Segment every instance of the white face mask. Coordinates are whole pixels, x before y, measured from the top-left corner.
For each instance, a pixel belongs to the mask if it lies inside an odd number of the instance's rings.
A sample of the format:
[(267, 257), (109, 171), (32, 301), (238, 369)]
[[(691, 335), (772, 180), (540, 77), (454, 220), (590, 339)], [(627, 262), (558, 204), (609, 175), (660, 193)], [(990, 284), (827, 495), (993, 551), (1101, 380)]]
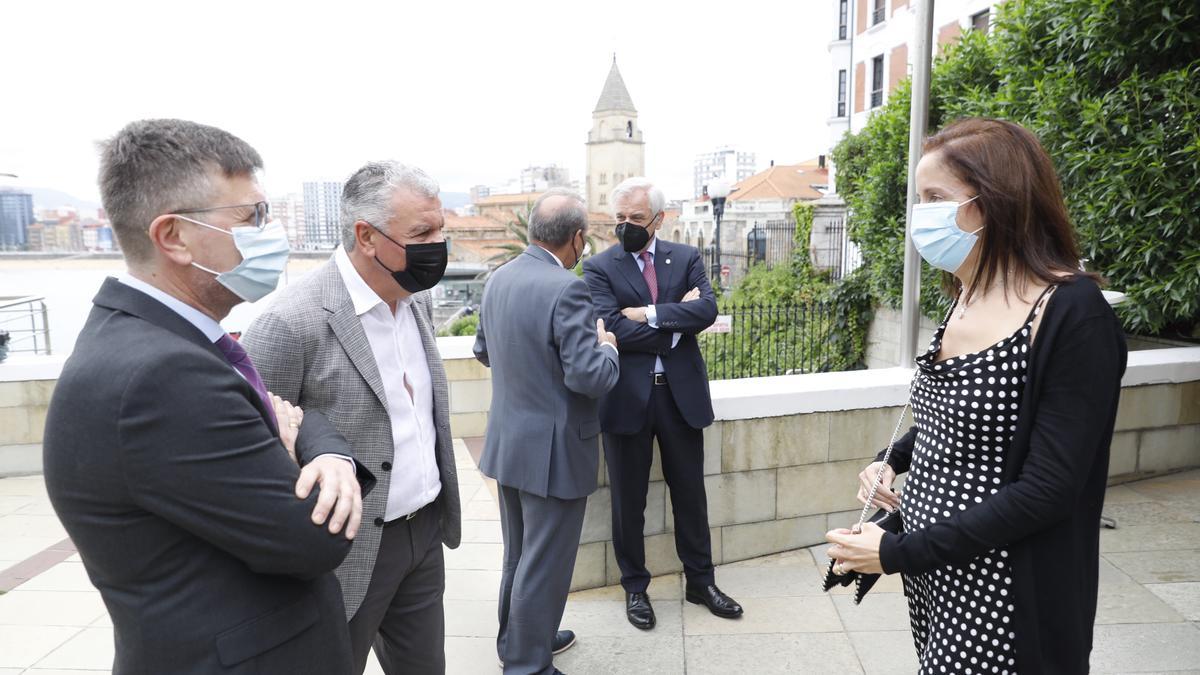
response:
[(957, 271), (966, 260), (978, 239), (977, 234), (983, 227), (969, 233), (958, 227), (956, 216), (960, 207), (978, 198), (977, 195), (962, 202), (951, 201), (917, 204), (913, 206), (911, 225), (911, 234), (915, 246), (922, 257), (934, 267), (953, 273)]
[(260, 229), (252, 226), (235, 227), (228, 231), (184, 216), (175, 216), (189, 222), (233, 236), (235, 245), (243, 259), (235, 268), (226, 272), (217, 272), (194, 262), (192, 266), (216, 276), (216, 280), (246, 302), (257, 302), (276, 288), (288, 261), (290, 250), (285, 229), (280, 221), (272, 221)]

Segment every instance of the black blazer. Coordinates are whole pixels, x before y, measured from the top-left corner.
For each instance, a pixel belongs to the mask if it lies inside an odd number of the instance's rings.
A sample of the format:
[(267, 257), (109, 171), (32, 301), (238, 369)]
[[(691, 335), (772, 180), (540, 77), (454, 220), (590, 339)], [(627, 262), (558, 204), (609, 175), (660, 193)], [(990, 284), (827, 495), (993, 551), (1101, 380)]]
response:
[[(113, 279), (107, 279), (94, 300), (95, 305), (56, 386), (49, 408), (44, 439), (44, 474), (51, 502), (79, 551), (92, 583), (100, 590), (115, 628), (114, 674), (211, 673), (351, 673), (351, 653), (340, 588), (332, 572), (349, 552), (351, 542), (310, 522), (317, 491), (302, 501), (293, 494), (299, 471), (268, 424), (261, 399), (198, 329), (160, 302)], [(326, 452), (353, 453), (320, 413), (307, 412), (296, 448), (302, 463)]]
[[(608, 433), (633, 434), (644, 428), (656, 357), (661, 357), (674, 401), (687, 424), (696, 429), (707, 427), (714, 419), (705, 365), (695, 335), (715, 322), (717, 305), (698, 250), (694, 247), (657, 239), (654, 261), (658, 290), (656, 306), (658, 329), (627, 319), (620, 313), (623, 308), (652, 305), (648, 287), (636, 261), (619, 244), (584, 261), (584, 273), (598, 317), (604, 319), (606, 327), (617, 336), (620, 358), (620, 377), (617, 385), (602, 399), (600, 413), (601, 429)], [(687, 304), (679, 301), (693, 287), (700, 288), (700, 298)], [(679, 344), (672, 350), (672, 333), (682, 333)]]
[[(1127, 354), (1123, 330), (1095, 282), (1082, 276), (1061, 283), (1048, 302), (1032, 348), (1015, 435), (1006, 458), (1002, 488), (984, 501), (918, 532), (884, 535), (879, 553), (884, 571), (917, 574), (948, 564), (963, 565), (993, 548), (1008, 547), (1013, 567), (1017, 671), (1023, 674), (1055, 674), (1088, 673), (1098, 589), (1099, 522), (1105, 494), (1110, 448)], [(888, 463), (899, 473), (909, 469), (917, 430), (914, 426), (898, 443)]]

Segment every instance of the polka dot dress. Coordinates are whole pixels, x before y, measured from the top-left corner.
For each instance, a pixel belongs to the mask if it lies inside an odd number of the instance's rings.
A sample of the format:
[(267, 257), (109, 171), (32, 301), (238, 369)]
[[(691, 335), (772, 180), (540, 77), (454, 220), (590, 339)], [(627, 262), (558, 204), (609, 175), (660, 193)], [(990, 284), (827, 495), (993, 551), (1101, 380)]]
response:
[[(936, 331), (929, 350), (916, 361), (921, 373), (912, 391), (912, 414), (918, 429), (911, 465), (902, 496), (901, 510), (907, 531), (918, 531), (980, 503), (1001, 488), (1004, 460), (1016, 427), (1018, 410), (1025, 382), (1032, 324), (1042, 304), (1040, 298), (1023, 326), (1007, 338), (979, 352), (935, 363), (949, 317)], [(987, 552), (964, 566), (949, 565), (921, 574), (902, 576), (921, 673), (1016, 673), (1014, 612), (1011, 567), (1008, 551), (1001, 549)]]

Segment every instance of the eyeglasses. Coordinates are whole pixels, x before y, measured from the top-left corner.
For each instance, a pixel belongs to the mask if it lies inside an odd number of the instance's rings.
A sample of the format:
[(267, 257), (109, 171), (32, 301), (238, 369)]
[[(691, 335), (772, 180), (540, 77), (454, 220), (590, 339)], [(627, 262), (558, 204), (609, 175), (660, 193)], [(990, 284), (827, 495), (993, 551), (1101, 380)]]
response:
[(176, 214), (199, 213), (228, 209), (253, 209), (253, 215), (245, 221), (252, 226), (261, 230), (270, 220), (270, 206), (268, 201), (260, 201), (255, 203), (224, 206), (181, 210), (177, 210), (172, 213)]

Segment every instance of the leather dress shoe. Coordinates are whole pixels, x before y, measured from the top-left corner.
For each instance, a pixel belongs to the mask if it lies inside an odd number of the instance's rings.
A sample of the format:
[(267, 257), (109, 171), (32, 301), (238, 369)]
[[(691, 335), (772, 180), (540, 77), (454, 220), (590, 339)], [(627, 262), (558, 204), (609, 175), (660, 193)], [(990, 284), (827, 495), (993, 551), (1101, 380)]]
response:
[(649, 630), (654, 628), (656, 624), (656, 617), (648, 595), (644, 592), (627, 593), (626, 613), (629, 621), (634, 627), (643, 630)]
[(552, 642), (552, 652), (555, 656), (568, 650), (576, 644), (576, 635), (573, 631), (567, 630), (561, 630), (556, 633)]
[(685, 596), (687, 601), (691, 603), (706, 606), (712, 614), (722, 618), (737, 618), (742, 616), (743, 608), (735, 601), (723, 593), (715, 584), (702, 587), (687, 587)]

